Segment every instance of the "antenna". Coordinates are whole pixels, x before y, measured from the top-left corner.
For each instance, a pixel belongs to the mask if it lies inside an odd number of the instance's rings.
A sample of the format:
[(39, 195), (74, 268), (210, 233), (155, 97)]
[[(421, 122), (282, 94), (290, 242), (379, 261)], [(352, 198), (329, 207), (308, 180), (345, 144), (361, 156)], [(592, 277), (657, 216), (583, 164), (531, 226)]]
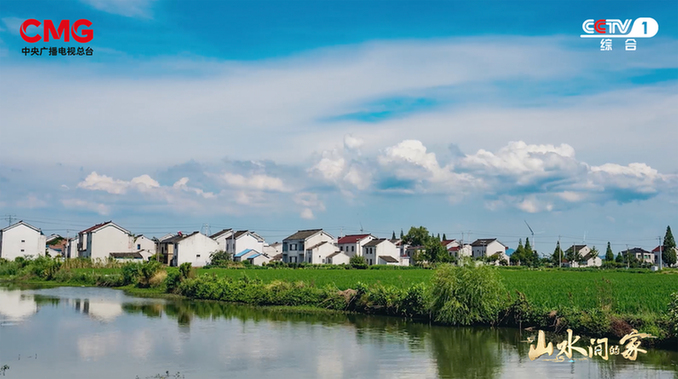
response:
[(363, 233), (364, 231), (361, 221), (360, 223), (360, 232)]

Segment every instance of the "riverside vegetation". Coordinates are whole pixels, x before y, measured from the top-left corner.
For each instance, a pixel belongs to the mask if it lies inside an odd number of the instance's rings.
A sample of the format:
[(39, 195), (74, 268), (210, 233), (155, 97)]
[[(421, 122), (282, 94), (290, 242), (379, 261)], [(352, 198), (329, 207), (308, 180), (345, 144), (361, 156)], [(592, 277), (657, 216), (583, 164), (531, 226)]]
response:
[(325, 266), (314, 266), (303, 268), (232, 268), (194, 268), (187, 264), (177, 267), (166, 267), (155, 261), (143, 263), (93, 262), (83, 259), (60, 260), (47, 257), (12, 261), (0, 261), (0, 277), (4, 281), (27, 283), (31, 282), (123, 288), (135, 295), (162, 296), (181, 296), (192, 299), (222, 301), (269, 306), (291, 306), (403, 317), (448, 325), (466, 325), (511, 326), (547, 330), (560, 333), (569, 328), (583, 335), (620, 337), (635, 329), (659, 337), (647, 342), (678, 350), (678, 272), (671, 269), (657, 274), (644, 270), (603, 271), (599, 270), (534, 270), (477, 266), (472, 262), (455, 266), (444, 264), (431, 270), (372, 266), (368, 269), (350, 269)]

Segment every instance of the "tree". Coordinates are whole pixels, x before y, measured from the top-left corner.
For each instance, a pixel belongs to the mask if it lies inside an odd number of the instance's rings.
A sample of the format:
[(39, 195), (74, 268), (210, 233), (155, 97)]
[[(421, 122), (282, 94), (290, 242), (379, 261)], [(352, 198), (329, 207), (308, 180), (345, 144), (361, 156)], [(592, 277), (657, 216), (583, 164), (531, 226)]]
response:
[(413, 246), (424, 246), (429, 239), (430, 238), (428, 230), (425, 227), (421, 226), (417, 228), (415, 227), (411, 227), (407, 234), (403, 238), (404, 242)]
[(522, 239), (520, 239), (519, 242), (518, 246), (515, 251), (514, 251), (510, 257), (510, 261), (515, 265), (520, 263), (524, 264), (524, 248), (522, 243)]
[(623, 263), (624, 261), (624, 259), (621, 253), (621, 252), (616, 256), (615, 261), (618, 263)]
[(401, 228), (400, 235), (400, 239), (403, 240), (404, 238), (404, 234), (402, 229)]
[(437, 234), (437, 239), (438, 241), (442, 241), (441, 238), (440, 233)]
[(589, 253), (590, 255), (591, 256), (595, 258), (596, 257), (600, 254), (599, 253), (598, 249), (594, 246), (593, 246)]
[(392, 234), (392, 238), (390, 239), (395, 240), (396, 239), (396, 235), (394, 230), (393, 232)]
[(227, 266), (232, 259), (232, 257), (231, 253), (229, 253), (223, 250), (213, 252), (210, 256), (210, 265), (217, 266)]
[(446, 234), (444, 232), (442, 238), (443, 240), (447, 240)]
[(667, 227), (662, 247), (662, 260), (665, 265), (671, 266), (675, 264), (677, 260), (676, 253), (676, 243), (671, 230), (670, 226)]
[(561, 260), (564, 255), (562, 249), (560, 245), (560, 241), (558, 241), (556, 247), (552, 256), (552, 261), (555, 265), (559, 265)]
[(431, 238), (425, 245), (427, 261), (432, 262), (450, 262), (453, 260), (450, 254), (440, 242), (435, 238)]
[(614, 255), (613, 251), (612, 251), (610, 242), (608, 240), (607, 246), (605, 258), (605, 261), (610, 262), (614, 261), (615, 258)]
[(364, 257), (362, 256), (357, 256), (357, 255), (350, 258), (349, 263), (350, 266), (357, 269), (367, 269), (368, 267), (367, 263)]

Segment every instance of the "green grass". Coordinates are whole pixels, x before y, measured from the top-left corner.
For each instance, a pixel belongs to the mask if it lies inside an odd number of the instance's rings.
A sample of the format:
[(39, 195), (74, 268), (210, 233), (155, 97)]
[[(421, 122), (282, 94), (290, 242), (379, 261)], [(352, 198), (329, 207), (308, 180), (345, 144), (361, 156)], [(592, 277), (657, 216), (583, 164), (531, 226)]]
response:
[(197, 275), (214, 274), (218, 277), (228, 277), (237, 279), (245, 275), (253, 279), (257, 278), (266, 283), (276, 280), (288, 281), (292, 282), (301, 281), (320, 287), (330, 284), (334, 284), (340, 289), (355, 288), (356, 283), (360, 281), (367, 284), (378, 283), (406, 288), (413, 284), (430, 281), (433, 270), (326, 270), (304, 269), (271, 269), (267, 270), (257, 269), (230, 269), (212, 268), (210, 269), (198, 269)]
[[(654, 313), (666, 313), (671, 293), (678, 291), (678, 274), (643, 273), (615, 271), (525, 270), (498, 269), (507, 289), (515, 296), (515, 291), (523, 292), (534, 306), (552, 309), (562, 306), (569, 306), (581, 309), (590, 309), (599, 308), (605, 301), (605, 293), (610, 293), (612, 300), (612, 310), (617, 313), (638, 314), (649, 312)], [(334, 284), (340, 289), (354, 288), (358, 281), (368, 284), (378, 283), (406, 288), (416, 283), (429, 282), (433, 274), (432, 270), (305, 270), (282, 269), (269, 270), (253, 269), (198, 269), (198, 275), (213, 274), (222, 277), (241, 278), (244, 274), (251, 278), (257, 278), (266, 283), (276, 280), (291, 281), (301, 281), (318, 286)]]

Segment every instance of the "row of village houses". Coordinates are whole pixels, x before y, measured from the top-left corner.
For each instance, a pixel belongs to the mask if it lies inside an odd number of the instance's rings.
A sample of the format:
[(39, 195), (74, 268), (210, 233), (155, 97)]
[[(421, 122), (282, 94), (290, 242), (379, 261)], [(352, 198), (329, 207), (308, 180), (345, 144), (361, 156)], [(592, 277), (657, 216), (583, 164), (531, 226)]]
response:
[[(247, 261), (255, 265), (262, 265), (272, 261), (279, 261), (287, 263), (334, 264), (348, 264), (351, 256), (363, 256), (368, 265), (410, 265), (412, 256), (423, 247), (409, 245), (398, 239), (377, 238), (371, 234), (346, 235), (337, 239), (322, 229), (301, 230), (278, 242), (269, 244), (254, 231), (225, 229), (209, 236), (199, 232), (170, 234), (157, 238), (149, 238), (143, 235), (134, 235), (128, 230), (111, 221), (97, 224), (80, 232), (73, 238), (64, 238), (57, 235), (45, 236), (41, 230), (23, 221), (19, 222), (0, 230), (0, 258), (13, 260), (17, 257), (43, 255), (47, 252), (51, 257), (77, 258), (129, 260), (146, 260), (157, 254), (163, 263), (174, 267), (187, 262), (196, 267), (206, 266), (210, 261), (210, 254), (219, 251), (224, 251), (232, 255), (234, 261)], [(477, 258), (495, 256), (499, 259), (508, 262), (510, 249), (495, 238), (476, 240), (468, 245), (454, 239), (441, 241), (443, 245), (452, 256)], [(572, 267), (601, 266), (603, 261), (585, 245), (574, 245), (568, 248), (578, 252), (581, 259), (567, 264)], [(657, 264), (659, 247), (650, 252), (638, 247), (627, 251), (642, 262)]]

